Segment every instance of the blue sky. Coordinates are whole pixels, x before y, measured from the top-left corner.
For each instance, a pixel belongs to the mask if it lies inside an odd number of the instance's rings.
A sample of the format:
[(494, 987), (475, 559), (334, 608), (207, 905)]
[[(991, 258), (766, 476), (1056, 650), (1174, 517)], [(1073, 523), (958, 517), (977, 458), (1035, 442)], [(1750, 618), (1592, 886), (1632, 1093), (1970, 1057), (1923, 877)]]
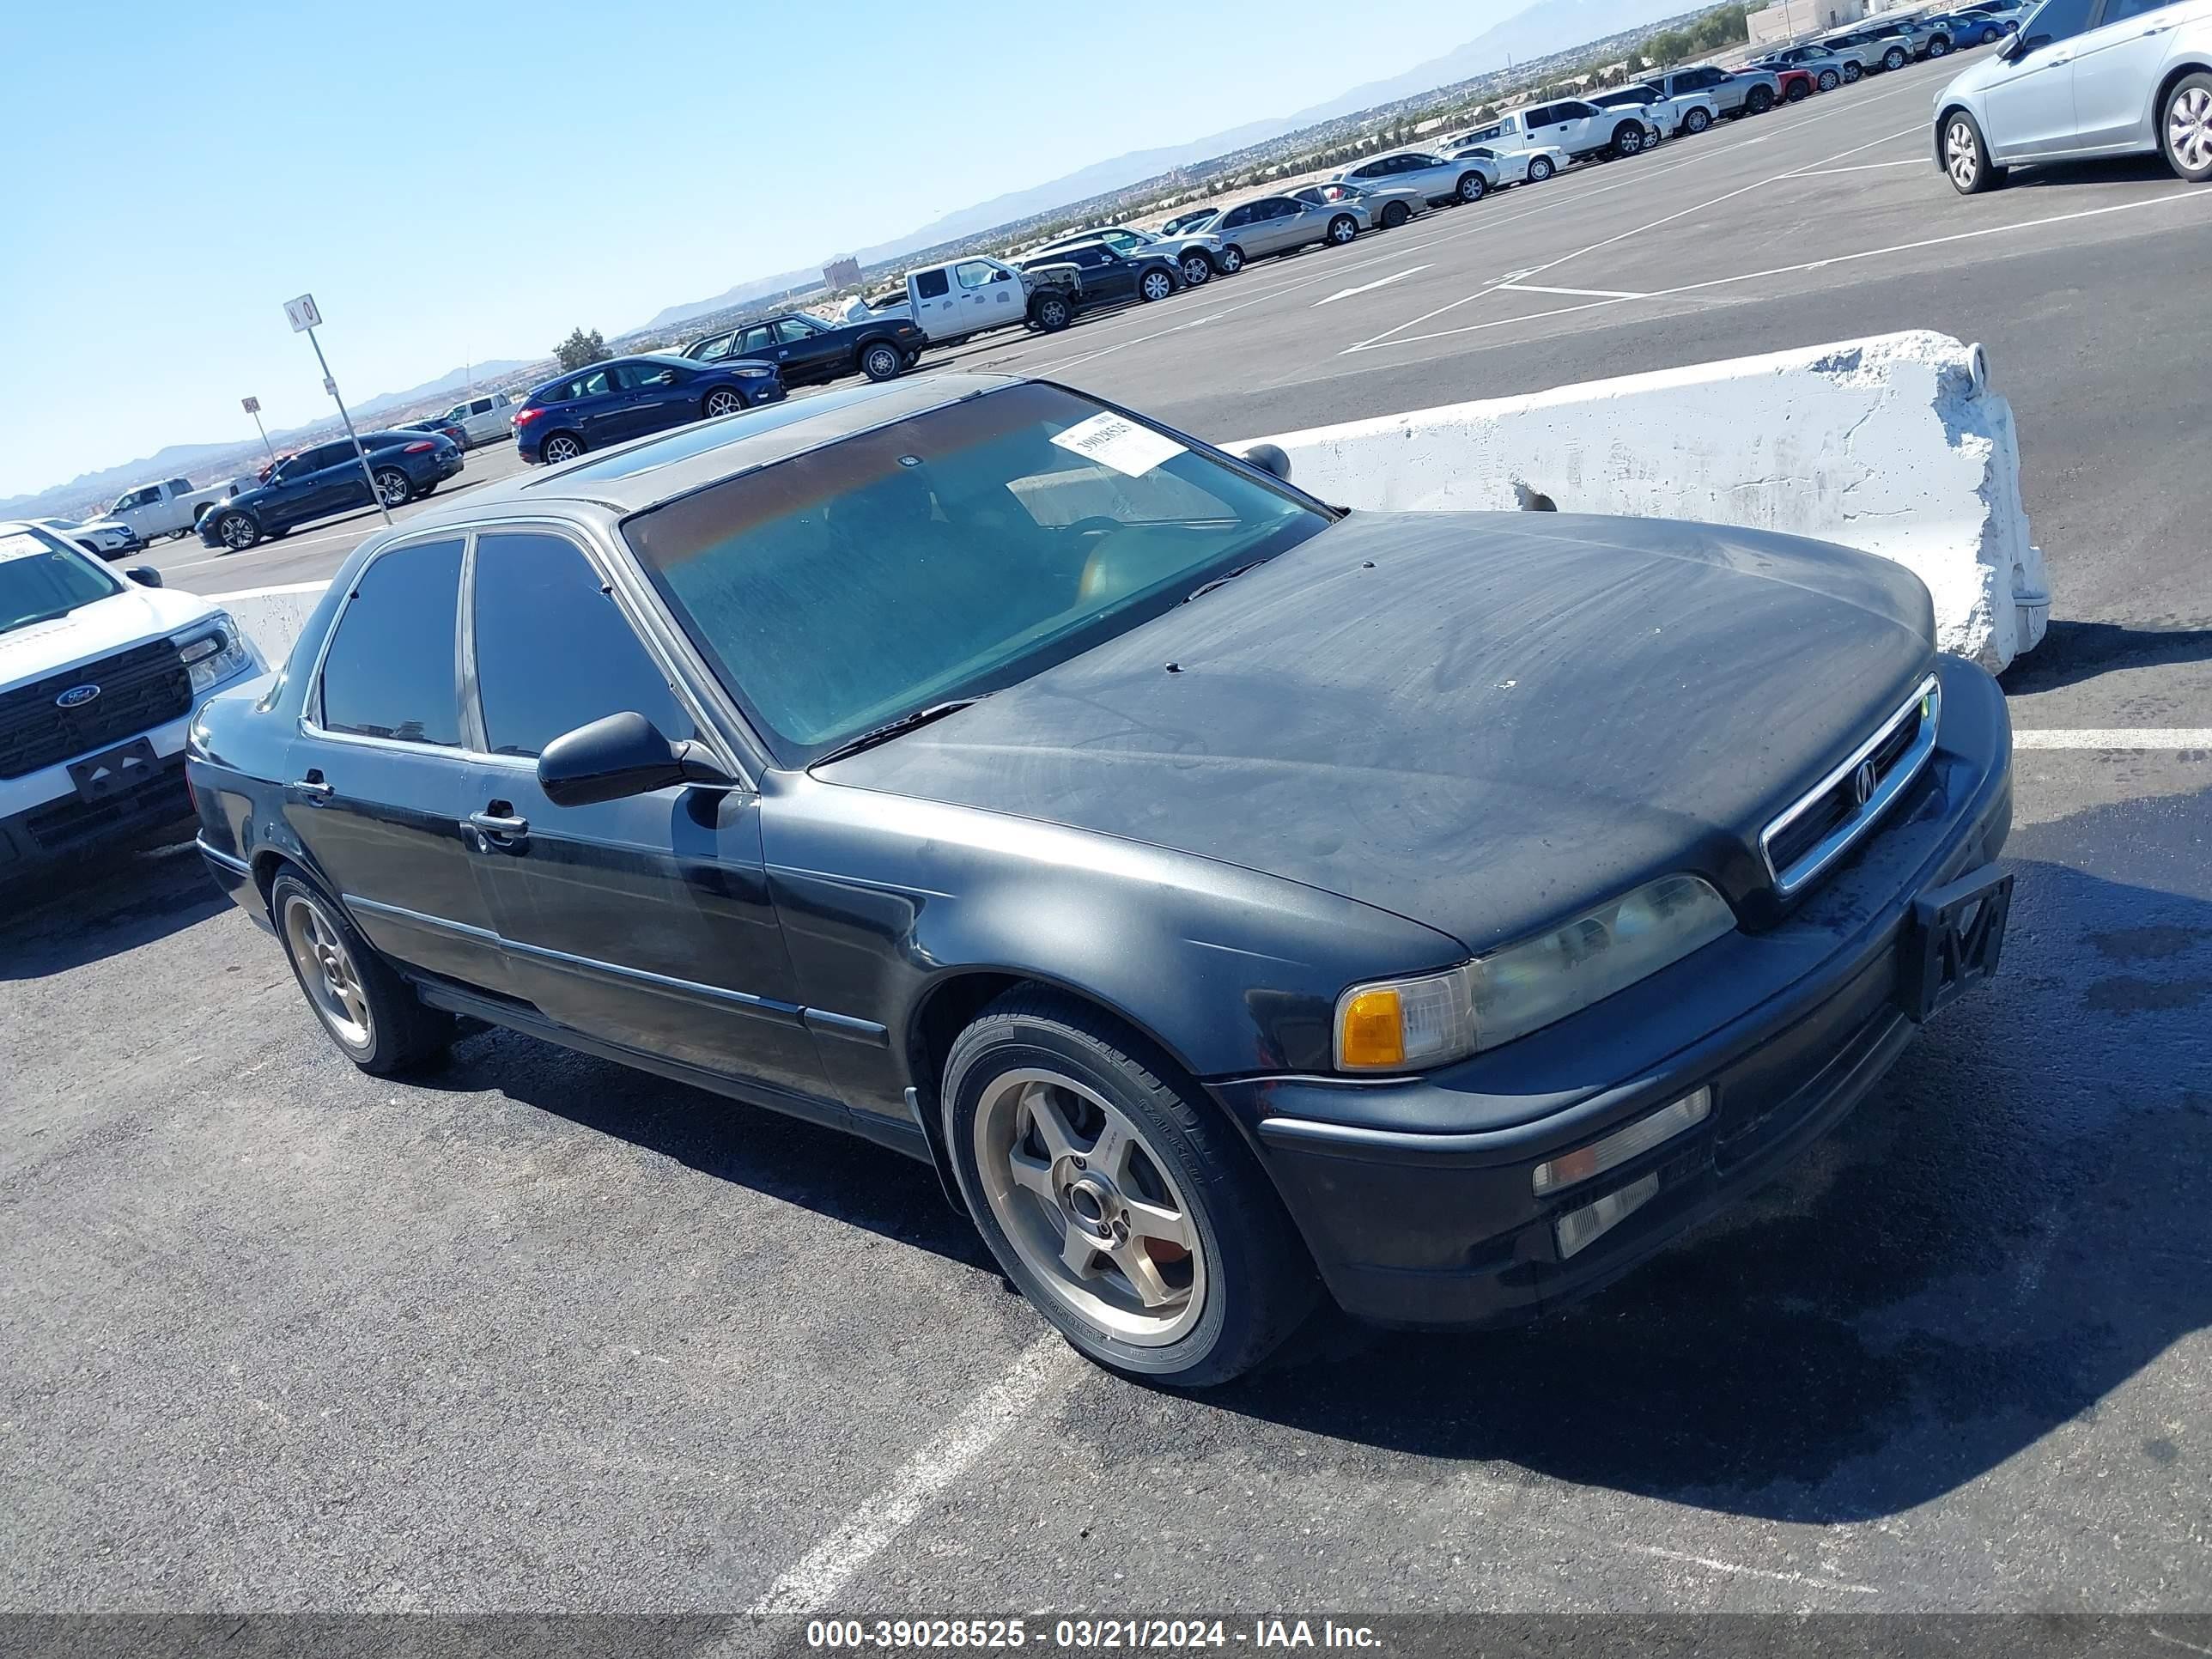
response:
[(9, 65), (0, 196), (0, 499), (178, 444), (253, 438), (239, 398), (258, 395), (272, 429), (329, 414), (307, 341), (289, 332), (282, 302), (312, 289), (328, 322), (322, 337), (342, 389), (354, 401), (420, 383), (471, 360), (538, 356), (577, 324), (615, 333), (673, 304), (907, 232), (943, 214), (1127, 150), (1178, 142), (1314, 103), (1464, 43), (1522, 4), (1400, 0), (1383, 30), (1336, 0), (1065, 8), (986, 0), (765, 6), (736, 3), (254, 5), (19, 0), (0, 11), (0, 59)]

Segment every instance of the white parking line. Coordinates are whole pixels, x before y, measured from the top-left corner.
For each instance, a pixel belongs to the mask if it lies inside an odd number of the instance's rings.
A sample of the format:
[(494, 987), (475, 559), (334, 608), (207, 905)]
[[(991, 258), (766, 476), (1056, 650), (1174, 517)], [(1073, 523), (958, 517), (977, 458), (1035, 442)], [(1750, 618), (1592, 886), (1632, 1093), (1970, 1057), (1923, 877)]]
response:
[(1835, 167), (1825, 167), (1798, 172), (1787, 176), (1795, 179), (1822, 177), (1863, 171), (1909, 167), (1923, 167), (1935, 171), (1936, 165), (1932, 159), (1923, 155), (1901, 160)]
[[(1769, 268), (1656, 290), (1641, 298), (1664, 300), (1765, 277), (1803, 273), (1829, 266), (2151, 207), (2212, 201), (2212, 198), (2199, 192), (2181, 191), (2120, 204), (1853, 252), (1837, 254), (1796, 264)], [(1340, 354), (1417, 344), (1456, 335), (1534, 322), (1585, 310), (1626, 303), (1622, 300), (1598, 299), (1581, 304), (1419, 334), (1379, 338), (1380, 343), (1350, 347)]]
[(2013, 744), (2016, 750), (2065, 750), (2162, 751), (2212, 750), (2212, 727), (2203, 728), (2094, 728), (2014, 730)]
[(860, 1504), (843, 1522), (784, 1573), (747, 1612), (754, 1618), (810, 1613), (833, 1599), (866, 1565), (918, 1516), (932, 1498), (961, 1477), (1011, 1431), (1049, 1389), (1071, 1384), (1082, 1372), (1081, 1361), (1055, 1334), (1034, 1342), (997, 1382), (973, 1401), (949, 1429), (912, 1457), (887, 1484)]
[(1603, 299), (1625, 300), (1642, 299), (1650, 297), (1648, 294), (1638, 292), (1575, 289), (1528, 284), (1510, 282), (1496, 284), (1499, 291)]
[(1313, 303), (1313, 309), (1341, 300), (1381, 289), (1433, 267), (1428, 264), (1415, 266), (1361, 285), (1344, 289)]

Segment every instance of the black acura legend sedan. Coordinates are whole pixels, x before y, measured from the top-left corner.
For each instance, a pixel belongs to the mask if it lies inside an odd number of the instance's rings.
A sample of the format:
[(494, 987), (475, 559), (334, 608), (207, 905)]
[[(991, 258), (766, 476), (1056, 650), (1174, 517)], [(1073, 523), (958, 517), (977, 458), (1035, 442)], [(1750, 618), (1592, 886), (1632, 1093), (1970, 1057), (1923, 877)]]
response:
[(1345, 513), (1298, 492), (1272, 451), (1240, 459), (1052, 383), (951, 374), (861, 386), (657, 437), (487, 489), (364, 542), (330, 587), (280, 674), (205, 706), (189, 748), (204, 854), (220, 882), (281, 940), (315, 1016), (356, 1065), (384, 1074), (432, 1060), (465, 1014), (869, 1137), (934, 1165), (1013, 1281), (1081, 1351), (1111, 1368), (1193, 1387), (1254, 1366), (1326, 1295), (1391, 1324), (1480, 1324), (1531, 1315), (1608, 1280), (1788, 1163), (1865, 1097), (1929, 1015), (1995, 968), (2009, 902), (2010, 726), (1991, 678), (1936, 651), (1928, 592), (1896, 565), (1808, 540), (1705, 525), (1542, 514)]

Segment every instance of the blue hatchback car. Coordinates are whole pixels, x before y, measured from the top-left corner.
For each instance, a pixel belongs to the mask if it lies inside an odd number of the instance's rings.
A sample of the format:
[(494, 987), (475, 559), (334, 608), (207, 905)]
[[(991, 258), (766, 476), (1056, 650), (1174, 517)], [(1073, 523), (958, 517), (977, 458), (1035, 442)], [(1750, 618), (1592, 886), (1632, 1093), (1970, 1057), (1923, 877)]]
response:
[(708, 365), (678, 356), (647, 353), (596, 363), (533, 389), (513, 419), (519, 452), (525, 462), (557, 464), (584, 453), (701, 419), (714, 418), (784, 399), (787, 392), (774, 365), (744, 359)]

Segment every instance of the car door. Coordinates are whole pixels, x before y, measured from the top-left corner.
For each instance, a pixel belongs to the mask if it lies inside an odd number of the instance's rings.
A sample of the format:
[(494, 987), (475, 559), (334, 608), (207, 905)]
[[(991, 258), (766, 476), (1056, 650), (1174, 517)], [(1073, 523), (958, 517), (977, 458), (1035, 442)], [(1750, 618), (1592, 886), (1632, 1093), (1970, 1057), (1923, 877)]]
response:
[(831, 1093), (811, 1034), (799, 1024), (795, 982), (769, 889), (761, 843), (758, 795), (745, 787), (678, 787), (586, 806), (556, 807), (538, 787), (536, 757), (556, 736), (614, 713), (641, 713), (673, 741), (699, 736), (694, 715), (610, 591), (612, 584), (575, 537), (548, 527), (479, 532), (471, 550), (470, 663), (480, 750), (469, 811), (477, 814), (474, 862), (509, 962), (514, 991), (558, 1024), (603, 1041), (817, 1099)]
[(563, 423), (580, 432), (587, 447), (598, 448), (620, 441), (627, 423), (626, 395), (617, 389), (611, 366), (602, 364), (580, 374), (564, 386)]
[(787, 385), (828, 380), (851, 365), (852, 346), (834, 331), (811, 325), (811, 320), (795, 316), (779, 319), (772, 326), (777, 363), (781, 367)]
[(2075, 52), (2077, 39), (2086, 27), (2094, 0), (2046, 0), (2023, 26), (2022, 48), (2017, 56), (1990, 64), (1991, 78), (1983, 93), (1984, 137), (1994, 157), (2006, 161), (2061, 153), (2076, 147), (2078, 125), (2075, 90)]
[(318, 872), (380, 951), (404, 963), (506, 994), (507, 976), (464, 824), (475, 768), (464, 750), (457, 643), (464, 539), (450, 533), (383, 550), (358, 573), (319, 661), (291, 752), (283, 807), (285, 822)]
[(698, 417), (698, 402), (690, 391), (691, 371), (657, 362), (635, 362), (614, 366), (614, 386), (623, 398), (618, 434), (623, 440), (650, 434)]
[(149, 528), (152, 518), (149, 509), (158, 498), (158, 489), (148, 488), (128, 492), (116, 501), (109, 515), (129, 526), (132, 532), (143, 540), (153, 533)]
[(972, 331), (997, 327), (1020, 319), (1024, 311), (1019, 297), (1020, 286), (1005, 269), (988, 260), (963, 261), (953, 267), (954, 287), (961, 296), (960, 314), (963, 331)]
[(2073, 76), (2076, 143), (2081, 149), (2129, 149), (2149, 147), (2156, 143), (2155, 117), (2151, 105), (2184, 6), (2176, 0), (2105, 0), (2095, 26), (2080, 36), (2075, 45)]
[(933, 339), (940, 340), (956, 337), (962, 331), (960, 306), (964, 295), (952, 288), (949, 269), (935, 268), (915, 273), (909, 280), (915, 320)]
[(282, 469), (276, 494), (260, 515), (264, 532), (303, 523), (368, 503), (373, 496), (351, 441), (319, 445), (289, 459)]

